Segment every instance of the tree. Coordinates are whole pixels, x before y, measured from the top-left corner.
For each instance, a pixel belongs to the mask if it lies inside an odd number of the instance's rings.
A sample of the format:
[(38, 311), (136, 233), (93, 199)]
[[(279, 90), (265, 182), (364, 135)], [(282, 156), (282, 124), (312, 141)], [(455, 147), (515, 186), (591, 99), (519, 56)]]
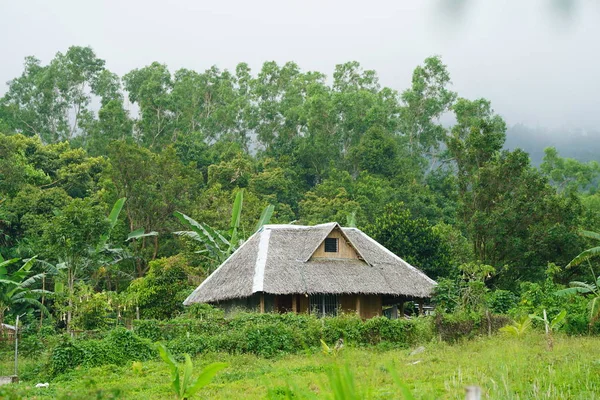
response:
[(381, 216), (377, 217), (374, 222), (365, 228), (365, 232), (371, 236), (381, 244), (394, 253), (430, 276), (437, 278), (450, 275), (451, 269), (448, 255), (449, 250), (425, 219), (413, 218), (401, 202), (388, 205)]
[(438, 56), (425, 59), (424, 65), (416, 67), (413, 73), (411, 87), (400, 94), (403, 104), (401, 108), (401, 131), (408, 141), (408, 148), (411, 156), (421, 157), (425, 156), (434, 162), (441, 145), (444, 141), (446, 131), (439, 121), (442, 116), (451, 109), (458, 95), (446, 88), (451, 82), (447, 68)]
[(548, 177), (551, 184), (556, 187), (558, 192), (568, 194), (592, 188), (596, 181), (600, 173), (600, 164), (594, 160), (587, 163), (583, 163), (577, 160), (570, 158), (564, 158), (560, 157), (555, 147), (544, 148), (544, 158), (540, 168), (543, 174)]
[(150, 267), (148, 272), (145, 277), (135, 279), (127, 289), (128, 296), (133, 299), (135, 304), (139, 309), (141, 318), (164, 319), (172, 318), (183, 311), (183, 302), (193, 288), (188, 281), (188, 270), (187, 263), (184, 257), (180, 255), (171, 257), (158, 259), (150, 262)]
[(477, 179), (478, 170), (493, 158), (501, 149), (504, 143), (506, 135), (506, 125), (502, 118), (493, 112), (490, 102), (484, 99), (470, 101), (460, 97), (452, 107), (457, 121), (446, 140), (448, 151), (456, 165), (458, 176), (458, 184), (461, 195), (465, 195), (473, 181)]
[(5, 330), (3, 325), (6, 312), (19, 306), (23, 306), (27, 307), (32, 306), (39, 308), (41, 312), (47, 312), (46, 307), (37, 299), (43, 294), (51, 293), (45, 290), (35, 288), (35, 284), (45, 276), (43, 273), (32, 274), (32, 268), (36, 259), (35, 257), (26, 260), (20, 268), (10, 273), (7, 267), (20, 261), (19, 259), (14, 259), (4, 260), (0, 254), (0, 331)]
[(63, 285), (67, 288), (67, 328), (70, 328), (73, 309), (73, 301), (76, 283), (80, 280), (89, 277), (95, 266), (95, 249), (101, 237), (110, 228), (110, 222), (104, 215), (104, 208), (88, 199), (73, 199), (51, 219), (45, 224), (39, 246), (44, 255), (46, 260), (55, 260), (64, 267)]
[[(187, 209), (190, 202), (200, 190), (202, 180), (202, 176), (194, 170), (193, 165), (187, 166), (181, 163), (174, 149), (170, 146), (164, 149), (161, 153), (157, 154), (143, 147), (118, 141), (111, 144), (110, 153), (112, 167), (108, 175), (118, 196), (127, 198), (124, 208), (130, 232), (142, 228), (146, 231), (157, 231), (161, 236), (153, 236), (151, 243), (146, 236), (134, 244), (135, 251), (140, 255), (152, 260), (159, 256), (160, 240), (166, 241), (168, 236), (163, 234), (172, 232), (169, 225), (173, 212), (177, 209)], [(147, 269), (147, 264), (138, 259), (136, 266), (136, 276), (143, 276)]]
[(117, 92), (108, 88), (118, 86), (118, 77), (107, 72), (104, 66), (105, 62), (97, 57), (91, 48), (72, 46), (64, 54), (59, 52), (47, 66), (42, 66), (39, 60), (33, 57), (26, 57), (23, 75), (9, 82), (9, 90), (0, 101), (0, 116), (14, 131), (30, 136), (36, 136), (45, 143), (52, 143), (64, 140), (70, 140), (78, 136), (86, 136), (95, 118), (90, 106), (94, 97), (100, 97), (104, 103)]
[(128, 93), (130, 102), (138, 104), (140, 111), (140, 118), (136, 121), (137, 137), (145, 146), (155, 149), (164, 146), (175, 139), (174, 134), (171, 91), (173, 86), (171, 74), (166, 65), (155, 62), (149, 66), (133, 70), (123, 76), (124, 86)]

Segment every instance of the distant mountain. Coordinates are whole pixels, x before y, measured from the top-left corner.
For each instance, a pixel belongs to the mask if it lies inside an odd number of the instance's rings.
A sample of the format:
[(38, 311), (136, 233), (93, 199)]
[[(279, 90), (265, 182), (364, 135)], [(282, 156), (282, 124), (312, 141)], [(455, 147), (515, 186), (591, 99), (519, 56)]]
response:
[(533, 165), (538, 166), (541, 164), (544, 154), (544, 149), (551, 146), (556, 147), (561, 157), (573, 158), (583, 162), (595, 160), (600, 162), (600, 131), (587, 131), (579, 129), (573, 129), (549, 130), (538, 128), (531, 128), (524, 125), (515, 125), (508, 128), (505, 148), (512, 150), (517, 148), (521, 148), (530, 154), (531, 160)]

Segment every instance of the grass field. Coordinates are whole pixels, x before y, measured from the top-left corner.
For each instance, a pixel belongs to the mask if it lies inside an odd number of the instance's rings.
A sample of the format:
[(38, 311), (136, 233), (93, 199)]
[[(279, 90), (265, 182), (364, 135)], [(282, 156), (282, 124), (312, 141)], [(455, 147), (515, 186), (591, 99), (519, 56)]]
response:
[[(294, 399), (315, 398), (330, 398), (331, 391), (327, 372), (334, 368), (350, 368), (359, 398), (372, 399), (402, 399), (401, 395), (388, 370), (392, 367), (416, 399), (463, 399), (465, 386), (476, 384), (483, 388), (484, 398), (503, 399), (600, 399), (600, 338), (584, 337), (556, 337), (554, 352), (547, 351), (545, 338), (537, 333), (523, 338), (505, 337), (482, 338), (458, 344), (431, 343), (420, 353), (411, 355), (411, 350), (384, 350), (372, 348), (346, 348), (336, 357), (319, 353), (290, 356), (274, 359), (264, 359), (248, 355), (211, 354), (195, 360), (196, 369), (213, 361), (223, 361), (229, 364), (197, 397), (215, 399), (287, 399), (291, 389)], [(160, 361), (144, 362), (141, 372), (129, 366), (109, 366), (71, 371), (50, 382), (50, 388), (33, 388), (36, 382), (32, 379), (4, 388), (0, 393), (6, 398), (124, 398), (129, 399), (172, 398), (167, 367)], [(26, 371), (36, 367), (34, 360), (24, 360), (21, 367)]]

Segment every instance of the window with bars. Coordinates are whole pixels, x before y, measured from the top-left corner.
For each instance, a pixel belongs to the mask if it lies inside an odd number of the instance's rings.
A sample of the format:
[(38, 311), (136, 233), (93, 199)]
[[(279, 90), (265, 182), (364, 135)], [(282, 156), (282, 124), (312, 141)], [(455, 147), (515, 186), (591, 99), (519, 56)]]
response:
[(336, 253), (338, 252), (338, 238), (326, 238), (324, 244), (324, 248), (325, 252)]
[(336, 316), (338, 309), (338, 295), (317, 294), (315, 295), (310, 295), (309, 302), (310, 312), (313, 313), (319, 317), (328, 316)]

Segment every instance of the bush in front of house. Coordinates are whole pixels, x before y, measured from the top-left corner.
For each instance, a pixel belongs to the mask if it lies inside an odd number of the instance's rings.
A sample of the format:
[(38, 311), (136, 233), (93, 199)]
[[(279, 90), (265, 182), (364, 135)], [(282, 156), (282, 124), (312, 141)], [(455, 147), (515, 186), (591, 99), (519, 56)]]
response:
[(217, 313), (204, 315), (202, 319), (178, 318), (166, 321), (160, 320), (143, 320), (134, 322), (134, 330), (138, 336), (155, 341), (166, 341), (170, 351), (175, 354), (189, 353), (193, 355), (210, 351), (220, 351), (236, 354), (249, 353), (264, 357), (272, 357), (284, 354), (296, 353), (309, 349), (319, 348), (321, 338), (327, 343), (334, 343), (341, 338), (347, 345), (366, 346), (388, 343), (393, 347), (405, 347), (429, 341), (434, 337), (432, 318), (420, 318), (392, 320), (384, 317), (373, 318), (364, 321), (354, 314), (343, 314), (333, 317), (318, 318), (312, 315), (287, 313), (288, 314), (261, 314), (249, 312), (238, 312), (228, 317)]
[(108, 364), (123, 365), (128, 362), (136, 360), (143, 361), (157, 356), (151, 341), (140, 337), (125, 328), (117, 328), (109, 332), (103, 339), (75, 339), (65, 336), (62, 341), (55, 346), (50, 356), (50, 374), (54, 377), (78, 366), (91, 367), (99, 366)]

